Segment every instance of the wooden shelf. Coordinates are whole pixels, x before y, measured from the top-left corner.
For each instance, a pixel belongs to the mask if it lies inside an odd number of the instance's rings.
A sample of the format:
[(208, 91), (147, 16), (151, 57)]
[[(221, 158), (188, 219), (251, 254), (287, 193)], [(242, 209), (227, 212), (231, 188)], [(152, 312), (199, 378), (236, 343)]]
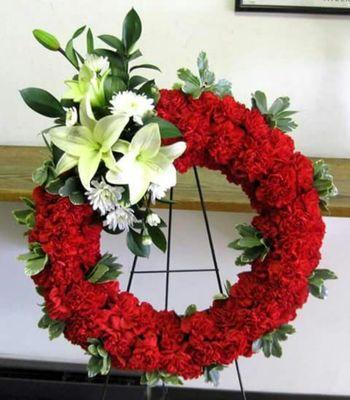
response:
[[(31, 175), (34, 169), (38, 167), (47, 156), (47, 150), (43, 147), (13, 146), (0, 146), (0, 201), (17, 201), (22, 196), (30, 197), (34, 185), (31, 179)], [(247, 198), (237, 186), (227, 183), (226, 178), (216, 172), (205, 170), (199, 170), (200, 176), (206, 203), (208, 209), (214, 211), (247, 212), (251, 212), (252, 210)], [(350, 159), (326, 159), (329, 164), (339, 190), (340, 195), (333, 199), (330, 206), (330, 215), (335, 216), (350, 217)], [(179, 176), (178, 182), (175, 193), (175, 208), (179, 209), (194, 210), (200, 209), (200, 204), (192, 170), (189, 172)]]

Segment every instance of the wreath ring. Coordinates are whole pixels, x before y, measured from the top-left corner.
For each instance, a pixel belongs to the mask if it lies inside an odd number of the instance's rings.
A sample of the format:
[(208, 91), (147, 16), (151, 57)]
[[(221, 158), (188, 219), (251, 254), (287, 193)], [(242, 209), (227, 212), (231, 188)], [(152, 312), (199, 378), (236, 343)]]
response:
[[(38, 291), (44, 298), (44, 315), (39, 322), (40, 327), (49, 329), (51, 339), (62, 333), (71, 343), (79, 345), (89, 353), (88, 375), (107, 374), (111, 367), (145, 372), (144, 382), (153, 384), (159, 380), (172, 383), (181, 383), (180, 377), (191, 379), (204, 375), (209, 380), (215, 381), (218, 371), (242, 355), (248, 357), (261, 348), (267, 356), (281, 356), (280, 342), (295, 330), (287, 323), (296, 317), (296, 312), (306, 301), (310, 292), (318, 297), (325, 297), (324, 280), (336, 278), (329, 270), (315, 270), (320, 260), (320, 249), (325, 231), (320, 210), (319, 202), (336, 191), (324, 162), (313, 163), (300, 153), (295, 151), (293, 140), (264, 111), (266, 101), (260, 92), (256, 92), (252, 109), (247, 108), (228, 95), (221, 96), (208, 90), (194, 97), (178, 89), (161, 91), (157, 107), (157, 117), (178, 127), (187, 146), (185, 153), (175, 161), (176, 168), (181, 173), (195, 166), (219, 171), (227, 177), (228, 181), (241, 186), (257, 213), (250, 225), (239, 225), (237, 229), (240, 237), (229, 245), (243, 252), (236, 260), (237, 265), (251, 264), (251, 270), (239, 274), (237, 283), (226, 285), (226, 293), (216, 296), (211, 307), (200, 312), (191, 304), (183, 315), (178, 315), (173, 311), (158, 311), (132, 294), (121, 290), (116, 279), (120, 269), (113, 255), (100, 255), (100, 237), (103, 227), (100, 215), (88, 204), (78, 204), (79, 193), (74, 190), (74, 181), (66, 182), (56, 195), (52, 187), (38, 186), (33, 193), (33, 201), (25, 200), (29, 210), (15, 212), (16, 219), (30, 228), (28, 237), (31, 252), (21, 257), (27, 262), (27, 273), (32, 276)], [(150, 223), (149, 234), (151, 241), (156, 241), (156, 235)], [(134, 246), (148, 249), (148, 243), (134, 241)], [(176, 142), (178, 138), (169, 138), (166, 142)], [(51, 171), (46, 164), (46, 175)], [(163, 247), (161, 238), (157, 246)]]

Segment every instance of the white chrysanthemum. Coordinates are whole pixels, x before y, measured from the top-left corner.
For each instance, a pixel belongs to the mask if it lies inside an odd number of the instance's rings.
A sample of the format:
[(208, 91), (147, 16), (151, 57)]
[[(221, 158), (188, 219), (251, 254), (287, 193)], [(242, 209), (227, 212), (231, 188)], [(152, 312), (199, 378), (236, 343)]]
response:
[(134, 122), (140, 125), (143, 125), (143, 117), (154, 109), (153, 99), (148, 98), (144, 95), (137, 94), (133, 92), (129, 91), (125, 91), (114, 95), (111, 100), (110, 103), (112, 107), (110, 109), (113, 115), (125, 115), (133, 118)]
[(134, 212), (131, 208), (124, 208), (119, 206), (114, 210), (107, 214), (106, 219), (103, 223), (103, 225), (108, 227), (109, 229), (114, 230), (118, 229), (123, 230), (133, 226), (134, 223), (137, 222), (137, 218), (135, 217)]
[(162, 186), (157, 184), (151, 183), (149, 187), (149, 191), (151, 195), (151, 200), (152, 204), (155, 204), (156, 200), (164, 198), (166, 194), (166, 192), (169, 188)]
[(86, 58), (84, 64), (92, 71), (103, 74), (109, 67), (109, 62), (107, 57), (98, 56), (93, 54), (89, 54)]
[(152, 212), (153, 213), (148, 214), (146, 218), (146, 223), (150, 226), (158, 226), (161, 222), (160, 218), (157, 214)]
[(65, 122), (66, 126), (70, 127), (74, 126), (77, 122), (78, 120), (78, 116), (77, 109), (74, 107), (70, 107), (68, 108), (64, 108), (66, 112), (66, 120)]
[(87, 197), (94, 210), (99, 210), (102, 215), (104, 215), (108, 212), (115, 209), (119, 200), (121, 200), (124, 189), (123, 187), (112, 186), (106, 183), (102, 177), (101, 182), (96, 181), (92, 181), (90, 190), (86, 192)]

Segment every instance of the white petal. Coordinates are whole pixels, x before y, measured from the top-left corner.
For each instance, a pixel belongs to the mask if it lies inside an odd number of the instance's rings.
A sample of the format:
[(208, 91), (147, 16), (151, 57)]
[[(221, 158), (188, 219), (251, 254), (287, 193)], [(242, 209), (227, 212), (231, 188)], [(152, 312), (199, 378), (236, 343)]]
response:
[(78, 166), (78, 170), (80, 179), (84, 187), (89, 190), (90, 188), (90, 182), (97, 170), (99, 166), (101, 159), (101, 154), (99, 151), (91, 150), (85, 150), (81, 155), (79, 159)]
[(159, 151), (161, 144), (161, 138), (158, 124), (154, 123), (150, 123), (138, 130), (134, 136), (131, 141), (130, 150), (135, 152), (141, 155), (143, 159), (153, 158)]
[(176, 185), (177, 177), (177, 173), (175, 168), (173, 164), (170, 164), (168, 168), (157, 174), (152, 174), (151, 180), (153, 184), (154, 183), (163, 187), (169, 188), (174, 186)]
[(177, 158), (183, 154), (186, 149), (186, 143), (182, 141), (170, 145), (161, 147), (160, 152), (173, 162), (176, 158)]
[(136, 162), (133, 166), (133, 170), (129, 171), (130, 176), (128, 185), (129, 187), (129, 199), (131, 205), (136, 204), (144, 195), (147, 191), (150, 183), (150, 177), (147, 170), (142, 164)]
[(78, 158), (70, 155), (66, 153), (64, 153), (57, 163), (55, 171), (56, 171), (57, 175), (59, 175), (71, 169), (77, 165), (78, 163)]
[(109, 150), (117, 140), (127, 124), (129, 120), (126, 116), (118, 116), (110, 115), (112, 116), (107, 116), (100, 119), (97, 123), (93, 132), (94, 140), (102, 145), (103, 150)]
[(71, 155), (79, 157), (82, 152), (88, 147), (91, 147), (92, 144), (90, 131), (85, 127), (80, 126), (76, 126), (70, 127), (62, 126), (60, 127), (53, 128), (49, 131), (51, 140), (56, 146), (65, 152)]
[(80, 121), (82, 125), (87, 127), (91, 132), (95, 129), (96, 122), (91, 106), (90, 100), (90, 96), (85, 96), (87, 97), (83, 98), (80, 104), (79, 115), (80, 117)]
[(124, 154), (128, 153), (130, 148), (130, 144), (128, 141), (120, 139), (112, 146), (112, 150), (116, 152)]

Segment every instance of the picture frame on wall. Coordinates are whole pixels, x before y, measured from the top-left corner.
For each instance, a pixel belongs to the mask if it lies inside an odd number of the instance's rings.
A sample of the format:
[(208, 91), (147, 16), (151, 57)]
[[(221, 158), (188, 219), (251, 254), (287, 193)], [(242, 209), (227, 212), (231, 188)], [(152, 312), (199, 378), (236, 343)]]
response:
[(298, 13), (334, 14), (350, 14), (350, 0), (236, 0), (236, 11), (243, 12), (275, 12)]

